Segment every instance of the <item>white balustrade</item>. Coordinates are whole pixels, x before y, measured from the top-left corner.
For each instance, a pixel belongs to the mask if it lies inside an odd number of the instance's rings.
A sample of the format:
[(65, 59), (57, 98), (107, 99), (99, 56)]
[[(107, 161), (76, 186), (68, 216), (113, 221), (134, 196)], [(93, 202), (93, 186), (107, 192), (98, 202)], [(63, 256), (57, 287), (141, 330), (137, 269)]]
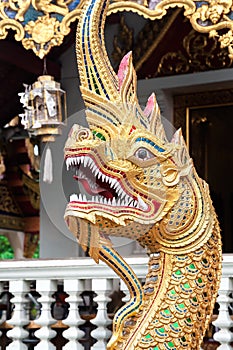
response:
[[(125, 295), (123, 301), (127, 302), (129, 298), (129, 293), (125, 284), (119, 280), (115, 273), (108, 266), (101, 262), (97, 265), (92, 259), (86, 258), (77, 259), (41, 260), (16, 260), (0, 261), (0, 294), (3, 289), (3, 283), (9, 282), (10, 292), (14, 295), (10, 302), (15, 306), (9, 320), (5, 320), (6, 314), (5, 310), (0, 322), (0, 326), (7, 327), (7, 336), (13, 340), (6, 348), (6, 350), (23, 350), (28, 349), (28, 333), (31, 327), (38, 326), (35, 335), (40, 340), (38, 344), (34, 346), (34, 350), (56, 350), (55, 343), (56, 331), (57, 327), (62, 327), (64, 344), (61, 350), (83, 350), (84, 341), (94, 340), (98, 341), (92, 346), (91, 350), (105, 350), (107, 341), (111, 333), (107, 327), (110, 323), (107, 312), (107, 304), (112, 293), (112, 280), (116, 289), (120, 284), (120, 289)], [(229, 313), (229, 304), (233, 301), (231, 293), (233, 292), (233, 254), (224, 256), (223, 263), (223, 273), (218, 297), (219, 309), (219, 314), (214, 322), (216, 329), (214, 339), (220, 343), (218, 350), (232, 350), (233, 334), (230, 330), (233, 326), (232, 317)], [(85, 320), (90, 320), (97, 328), (91, 332), (91, 337), (84, 338), (84, 333), (80, 328), (84, 322), (80, 315), (78, 306), (82, 303), (81, 293), (87, 289), (96, 293), (94, 300), (98, 305), (97, 314), (92, 314), (89, 318), (85, 316)], [(51, 314), (51, 305), (56, 301), (52, 296), (57, 290), (57, 280), (67, 294), (66, 302), (70, 304), (64, 320), (57, 322), (56, 313)], [(29, 286), (32, 281), (36, 281), (36, 291), (41, 295), (37, 300), (42, 304), (40, 316), (33, 321), (29, 319), (28, 301), (25, 297), (29, 290)], [(126, 259), (127, 263), (132, 267), (138, 277), (144, 279), (146, 274), (148, 258), (139, 256)], [(89, 327), (87, 331), (91, 329), (90, 322), (86, 321), (85, 326)], [(5, 336), (6, 330), (1, 335), (2, 340)], [(10, 325), (14, 328), (9, 331)], [(85, 349), (89, 345), (85, 344)]]
[(122, 299), (123, 302), (127, 303), (130, 299), (130, 294), (128, 289), (126, 285), (122, 279), (120, 282), (120, 288), (121, 290), (125, 295)]
[(8, 324), (12, 325), (14, 327), (7, 332), (7, 336), (13, 340), (11, 344), (7, 346), (7, 350), (27, 350), (27, 346), (22, 342), (28, 336), (29, 332), (23, 328), (25, 326), (30, 323), (26, 313), (26, 306), (27, 300), (25, 296), (29, 289), (29, 282), (22, 280), (11, 280), (9, 283), (9, 291), (15, 296), (10, 300), (14, 305), (14, 309), (10, 320), (8, 320)]
[(111, 335), (111, 331), (107, 327), (112, 322), (109, 318), (107, 312), (107, 304), (112, 300), (107, 296), (112, 292), (113, 284), (111, 279), (104, 278), (96, 279), (96, 278), (92, 280), (92, 289), (98, 294), (93, 300), (98, 303), (98, 308), (96, 317), (91, 322), (98, 327), (91, 332), (91, 336), (98, 341), (93, 345), (91, 349), (96, 350), (106, 350), (107, 341)]
[(34, 350), (54, 350), (57, 348), (49, 341), (56, 336), (56, 331), (51, 329), (51, 325), (55, 324), (56, 320), (52, 317), (51, 312), (51, 304), (55, 301), (52, 297), (56, 290), (57, 290), (57, 286), (56, 281), (48, 279), (36, 280), (36, 290), (42, 295), (37, 299), (42, 305), (41, 313), (40, 317), (36, 320), (36, 324), (42, 327), (35, 332), (35, 336), (40, 339), (40, 342), (35, 346)]
[(66, 302), (70, 304), (68, 317), (62, 322), (66, 325), (70, 327), (63, 332), (63, 336), (70, 341), (63, 347), (63, 350), (82, 350), (85, 348), (77, 341), (80, 339), (86, 334), (78, 328), (82, 324), (85, 322), (80, 316), (78, 308), (79, 304), (83, 301), (80, 295), (84, 290), (84, 280), (76, 280), (70, 279), (72, 280), (64, 280), (64, 289), (70, 296), (66, 298)]
[(233, 265), (232, 260), (233, 260), (232, 256), (226, 255), (225, 260), (223, 264), (223, 270), (217, 301), (219, 305), (219, 314), (217, 318), (213, 323), (215, 327), (219, 329), (214, 335), (214, 339), (221, 344), (218, 348), (218, 350), (232, 350), (231, 342), (233, 342), (233, 333), (230, 329), (233, 325), (233, 321), (229, 313), (230, 303), (233, 303), (233, 299), (229, 296), (233, 291), (233, 271), (232, 267)]

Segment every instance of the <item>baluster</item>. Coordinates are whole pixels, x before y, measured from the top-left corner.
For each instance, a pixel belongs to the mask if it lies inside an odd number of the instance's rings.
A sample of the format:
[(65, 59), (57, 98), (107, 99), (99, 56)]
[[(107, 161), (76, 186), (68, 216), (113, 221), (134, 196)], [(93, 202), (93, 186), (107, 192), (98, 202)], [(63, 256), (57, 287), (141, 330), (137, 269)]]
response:
[(120, 289), (125, 295), (122, 299), (123, 302), (127, 303), (130, 299), (130, 294), (128, 288), (122, 279), (121, 281), (120, 279)]
[(98, 327), (91, 332), (91, 336), (98, 341), (90, 348), (93, 350), (105, 350), (107, 342), (111, 335), (111, 331), (106, 328), (112, 322), (109, 318), (107, 312), (107, 303), (111, 300), (108, 296), (112, 288), (112, 280), (103, 278), (105, 279), (92, 279), (92, 290), (96, 292), (97, 296), (93, 300), (98, 303), (98, 308), (96, 317), (90, 322)]
[(214, 334), (214, 339), (220, 343), (221, 345), (216, 349), (221, 350), (231, 350), (233, 349), (230, 344), (233, 340), (233, 333), (229, 329), (233, 326), (233, 322), (229, 314), (229, 310), (228, 308), (230, 303), (233, 302), (233, 299), (229, 297), (229, 295), (232, 291), (233, 290), (233, 286), (232, 279), (230, 278), (222, 277), (220, 285), (219, 294), (217, 301), (219, 305), (219, 314), (217, 319), (213, 322), (214, 326), (215, 326), (221, 329), (220, 330)]
[(7, 346), (6, 350), (28, 350), (27, 346), (21, 341), (28, 337), (29, 332), (23, 328), (25, 325), (29, 324), (29, 319), (26, 314), (25, 306), (28, 300), (24, 297), (29, 290), (29, 282), (21, 280), (17, 281), (9, 281), (9, 291), (14, 295), (11, 301), (14, 305), (14, 310), (11, 319), (7, 322), (14, 327), (7, 332), (7, 336), (13, 339), (12, 343)]
[(80, 339), (86, 334), (81, 330), (77, 327), (85, 322), (80, 316), (78, 308), (79, 303), (82, 301), (80, 294), (84, 289), (84, 280), (64, 280), (64, 289), (70, 296), (66, 298), (66, 302), (70, 304), (68, 317), (62, 322), (70, 327), (63, 332), (63, 336), (70, 341), (63, 347), (63, 350), (82, 350), (85, 348), (77, 341)]
[(35, 320), (36, 324), (40, 325), (42, 327), (35, 332), (35, 336), (41, 340), (34, 348), (34, 350), (54, 350), (57, 348), (49, 341), (56, 336), (56, 331), (51, 329), (51, 325), (55, 324), (56, 320), (52, 317), (51, 312), (51, 303), (54, 302), (54, 298), (52, 298), (52, 294), (57, 290), (57, 283), (52, 280), (37, 280), (36, 285), (36, 289), (41, 296), (38, 300), (42, 305), (41, 313), (39, 318)]

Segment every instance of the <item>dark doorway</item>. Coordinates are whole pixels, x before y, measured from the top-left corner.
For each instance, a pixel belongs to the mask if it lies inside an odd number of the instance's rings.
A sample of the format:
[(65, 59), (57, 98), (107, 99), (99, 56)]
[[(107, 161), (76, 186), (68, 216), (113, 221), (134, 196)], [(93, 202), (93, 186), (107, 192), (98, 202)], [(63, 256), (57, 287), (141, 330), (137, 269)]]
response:
[(190, 151), (199, 175), (209, 183), (212, 200), (219, 218), (222, 234), (223, 246), (224, 252), (233, 252), (233, 246), (233, 163), (233, 106), (214, 106), (216, 107), (196, 108), (189, 109), (189, 119)]
[(197, 94), (195, 94), (195, 105), (192, 107), (192, 101), (186, 102), (184, 120), (182, 127), (185, 128), (186, 140), (188, 144), (191, 156), (194, 160), (195, 166), (199, 175), (209, 183), (211, 195), (220, 223), (224, 253), (233, 253), (233, 100), (220, 103), (211, 99), (209, 92), (207, 101), (203, 93), (201, 97), (202, 103), (198, 104)]

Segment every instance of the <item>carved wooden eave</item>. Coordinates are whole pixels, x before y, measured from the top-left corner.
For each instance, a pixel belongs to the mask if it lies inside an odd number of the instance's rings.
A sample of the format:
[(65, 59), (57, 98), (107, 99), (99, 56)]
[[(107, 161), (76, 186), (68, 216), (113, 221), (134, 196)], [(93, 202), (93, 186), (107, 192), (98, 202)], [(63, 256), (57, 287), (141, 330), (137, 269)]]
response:
[[(38, 203), (39, 191), (39, 186), (35, 180), (34, 183), (34, 187), (32, 184), (32, 178), (29, 182), (29, 175), (26, 175), (28, 170), (31, 166), (26, 147), (25, 146), (25, 139), (13, 139), (10, 141), (6, 141), (5, 146), (6, 152), (4, 161), (6, 166), (5, 178), (7, 179), (7, 183), (10, 190), (14, 195), (14, 199), (20, 211), (24, 223), (24, 227), (23, 231), (27, 233), (34, 234), (39, 234), (39, 210), (38, 205), (32, 205)], [(31, 200), (32, 193), (33, 191), (34, 201)], [(25, 193), (25, 185), (26, 185), (28, 189)], [(25, 182), (25, 176), (28, 179)], [(28, 192), (30, 187), (30, 193)]]
[(205, 71), (233, 67), (229, 57), (227, 49), (221, 49), (217, 39), (208, 37), (208, 35), (196, 32), (192, 27), (188, 20), (184, 18), (181, 10), (171, 11), (159, 21), (154, 21), (148, 20), (145, 25), (134, 40), (131, 39), (131, 33), (133, 29), (128, 26), (124, 19), (124, 15), (122, 15), (119, 26), (119, 33), (114, 40), (114, 48), (112, 57), (116, 67), (124, 55), (128, 51), (132, 49), (135, 68), (140, 79), (166, 76), (170, 75), (181, 74)]
[(22, 212), (20, 208), (14, 198), (13, 194), (9, 188), (7, 181), (1, 179), (0, 184), (0, 225), (1, 229), (10, 230), (20, 231), (24, 231), (25, 225)]
[(29, 197), (32, 207), (38, 210), (40, 209), (40, 197), (39, 180), (37, 180), (30, 176), (24, 173), (22, 173), (22, 180), (24, 188), (25, 194)]
[[(5, 39), (10, 28), (15, 31), (15, 40), (21, 41), (25, 49), (32, 49), (35, 54), (41, 58), (45, 57), (53, 47), (60, 46), (63, 42), (64, 38), (70, 31), (71, 24), (78, 19), (85, 3), (85, 0), (72, 0), (68, 1), (60, 0), (56, 2), (42, 0), (20, 1), (10, 0), (0, 2), (0, 39)], [(160, 20), (167, 14), (168, 10), (176, 7), (184, 9), (183, 16), (188, 19), (194, 29), (200, 33), (205, 33), (212, 37), (216, 38), (220, 43), (221, 48), (228, 48), (229, 58), (233, 59), (233, 39), (232, 2), (228, 0), (223, 1), (219, 0), (196, 1), (190, 0), (150, 0), (146, 1), (128, 0), (112, 0), (108, 10), (108, 14), (126, 11), (131, 11), (150, 19), (155, 20)]]

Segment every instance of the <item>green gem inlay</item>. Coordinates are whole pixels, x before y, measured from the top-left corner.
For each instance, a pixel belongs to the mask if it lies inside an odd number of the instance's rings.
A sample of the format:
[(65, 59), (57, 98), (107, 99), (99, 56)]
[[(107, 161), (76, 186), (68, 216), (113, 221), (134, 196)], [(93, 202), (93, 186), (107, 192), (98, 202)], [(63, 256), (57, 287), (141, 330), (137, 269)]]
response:
[(195, 265), (193, 264), (191, 264), (189, 265), (190, 269), (196, 269)]
[(165, 329), (162, 327), (160, 328), (159, 329), (160, 334), (161, 333), (165, 333)]
[(202, 283), (202, 278), (198, 278), (198, 283)]
[(188, 318), (185, 320), (189, 323), (191, 323), (191, 319), (189, 318)]
[(180, 270), (178, 270), (174, 273), (177, 275), (181, 275), (182, 274)]
[(157, 346), (152, 349), (154, 350), (159, 350), (158, 346)]
[(184, 286), (185, 289), (189, 289), (190, 287), (189, 283), (185, 283)]
[(175, 347), (174, 346), (174, 344), (171, 340), (169, 343), (168, 341), (168, 346), (171, 348)]
[(175, 328), (179, 328), (179, 324), (180, 323), (176, 322), (174, 323), (173, 324), (174, 329)]
[(171, 291), (172, 296), (173, 295), (177, 294), (176, 293), (176, 292), (173, 288)]
[(193, 297), (193, 301), (196, 302), (197, 302), (197, 298), (195, 297)]
[(106, 137), (105, 139), (104, 135), (101, 134), (101, 133), (94, 130), (93, 133), (95, 136), (104, 141), (106, 141)]
[(170, 315), (171, 313), (169, 309), (165, 309), (164, 312), (166, 315)]
[(178, 303), (178, 307), (182, 309), (186, 308), (185, 307), (185, 304), (184, 303), (180, 303), (179, 305)]
[(151, 334), (148, 334), (144, 337), (147, 339), (148, 339), (152, 338)]

